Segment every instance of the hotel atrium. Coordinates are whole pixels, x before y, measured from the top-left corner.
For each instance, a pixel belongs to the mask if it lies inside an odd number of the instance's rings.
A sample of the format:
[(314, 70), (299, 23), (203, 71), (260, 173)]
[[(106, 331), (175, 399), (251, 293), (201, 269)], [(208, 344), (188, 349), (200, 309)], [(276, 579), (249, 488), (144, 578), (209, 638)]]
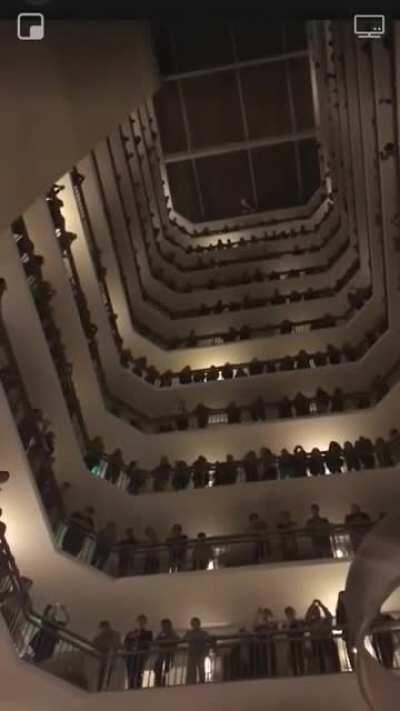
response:
[(355, 36), (352, 20), (253, 21), (170, 22), (48, 22), (43, 42), (19, 42), (13, 22), (0, 21), (1, 156), (0, 181), (0, 562), (0, 637), (2, 665), (0, 708), (6, 711), (105, 711), (185, 709), (196, 711), (357, 711), (398, 709), (400, 657), (400, 518), (400, 343), (399, 118), (400, 24), (387, 22), (385, 35), (376, 39)]

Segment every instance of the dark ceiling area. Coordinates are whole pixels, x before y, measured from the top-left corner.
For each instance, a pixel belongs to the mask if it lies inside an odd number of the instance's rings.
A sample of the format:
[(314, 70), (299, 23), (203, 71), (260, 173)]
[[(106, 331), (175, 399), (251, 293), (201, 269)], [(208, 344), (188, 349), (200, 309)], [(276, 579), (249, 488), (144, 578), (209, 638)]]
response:
[(305, 24), (301, 22), (274, 22), (273, 27), (230, 22), (222, 24), (165, 26), (154, 28), (154, 40), (164, 81), (155, 98), (155, 106), (174, 209), (193, 222), (227, 218), (242, 214), (242, 198), (256, 211), (276, 210), (305, 204), (320, 184), (319, 158), (315, 136), (313, 97)]

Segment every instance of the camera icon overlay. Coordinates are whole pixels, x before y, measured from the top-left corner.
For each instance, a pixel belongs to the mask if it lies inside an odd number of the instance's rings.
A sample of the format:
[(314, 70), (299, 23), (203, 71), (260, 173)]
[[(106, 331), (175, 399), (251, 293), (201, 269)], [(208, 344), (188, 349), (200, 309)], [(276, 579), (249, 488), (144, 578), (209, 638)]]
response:
[(45, 26), (44, 15), (40, 13), (22, 13), (18, 15), (17, 22), (17, 35), (19, 40), (41, 40), (44, 38), (45, 30)]

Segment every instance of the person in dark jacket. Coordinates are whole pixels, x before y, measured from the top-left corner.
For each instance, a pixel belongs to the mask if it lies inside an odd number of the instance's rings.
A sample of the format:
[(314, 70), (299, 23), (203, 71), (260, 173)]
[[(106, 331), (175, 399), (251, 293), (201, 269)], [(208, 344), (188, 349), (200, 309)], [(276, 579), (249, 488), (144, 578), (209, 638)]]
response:
[(161, 620), (161, 630), (157, 636), (155, 641), (159, 644), (159, 650), (154, 664), (155, 684), (156, 687), (165, 686), (168, 674), (171, 668), (174, 664), (175, 655), (180, 639), (179, 635), (175, 631), (172, 623), (170, 619), (166, 618)]
[(142, 614), (137, 617), (136, 623), (137, 625), (134, 630), (128, 632), (124, 641), (124, 648), (130, 655), (126, 658), (128, 681), (128, 688), (142, 688), (143, 676), (151, 645), (153, 641), (153, 635), (152, 631), (148, 629), (148, 621), (146, 615)]
[(97, 535), (95, 548), (92, 561), (92, 565), (100, 569), (104, 568), (110, 556), (116, 542), (117, 534), (116, 524), (113, 522), (109, 522)]
[(294, 468), (294, 477), (298, 478), (307, 476), (308, 464), (308, 458), (307, 454), (302, 446), (298, 445), (294, 448), (293, 460)]
[(293, 401), (293, 405), (295, 412), (296, 416), (305, 416), (310, 414), (310, 400), (302, 392), (298, 392), (295, 397)]
[(310, 508), (312, 516), (306, 523), (306, 527), (310, 534), (311, 541), (315, 558), (321, 558), (332, 557), (332, 554), (330, 538), (330, 523), (328, 519), (320, 516), (320, 510), (318, 504), (312, 504)]
[(325, 464), (324, 457), (319, 449), (320, 448), (313, 448), (309, 456), (308, 461), (308, 465), (310, 472), (311, 476), (321, 476), (325, 474)]
[(105, 477), (106, 480), (116, 484), (119, 478), (121, 472), (124, 467), (124, 463), (121, 450), (117, 449), (110, 455), (106, 472)]
[(345, 526), (349, 529), (351, 542), (354, 552), (356, 552), (360, 545), (364, 537), (370, 528), (371, 526), (371, 521), (370, 517), (367, 513), (363, 512), (358, 504), (352, 504), (351, 507), (350, 513), (345, 516)]
[(361, 465), (355, 449), (353, 445), (350, 441), (346, 441), (343, 446), (343, 454), (346, 467), (348, 471), (360, 471)]
[(118, 542), (119, 558), (119, 576), (123, 577), (131, 575), (134, 573), (134, 567), (135, 547), (137, 546), (138, 542), (131, 527), (125, 530), (126, 537)]
[(171, 530), (170, 534), (166, 540), (166, 543), (169, 550), (169, 564), (170, 572), (175, 572), (183, 570), (186, 562), (187, 544), (187, 536), (183, 532), (182, 526), (179, 524), (174, 524)]

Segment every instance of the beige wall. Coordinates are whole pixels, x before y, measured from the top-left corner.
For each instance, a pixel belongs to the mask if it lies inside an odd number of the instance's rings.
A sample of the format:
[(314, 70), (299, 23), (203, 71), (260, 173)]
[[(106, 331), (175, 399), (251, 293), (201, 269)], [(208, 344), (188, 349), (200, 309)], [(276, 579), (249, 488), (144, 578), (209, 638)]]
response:
[(152, 54), (147, 22), (47, 22), (45, 39), (40, 42), (22, 42), (17, 39), (14, 21), (0, 23), (0, 104), (2, 108), (2, 127), (0, 135), (0, 227), (7, 225), (55, 180), (83, 156), (120, 121), (158, 88), (158, 76)]

